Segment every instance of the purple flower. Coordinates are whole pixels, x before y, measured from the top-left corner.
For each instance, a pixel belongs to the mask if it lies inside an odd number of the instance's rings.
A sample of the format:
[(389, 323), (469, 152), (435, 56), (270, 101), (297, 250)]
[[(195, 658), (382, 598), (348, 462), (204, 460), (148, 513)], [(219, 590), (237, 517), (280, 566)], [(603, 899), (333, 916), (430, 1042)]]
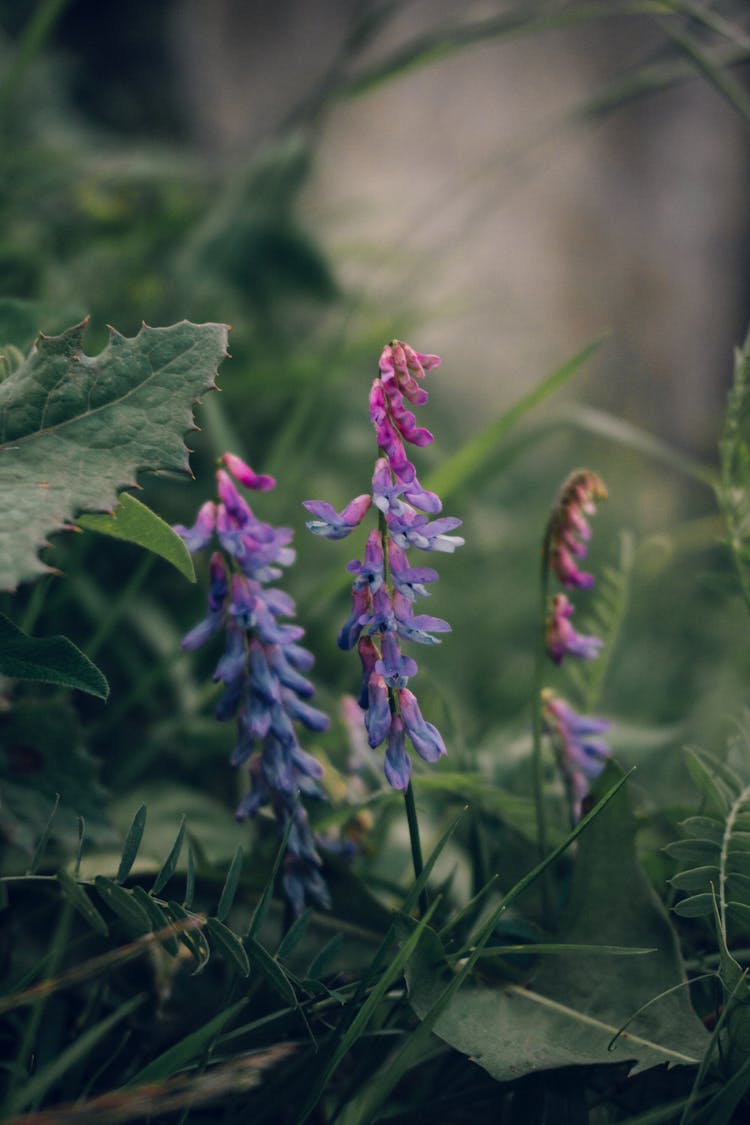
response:
[[(282, 835), (289, 826), (283, 885), (295, 913), (303, 910), (306, 900), (324, 908), (330, 901), (320, 870), (321, 864), (301, 797), (324, 797), (318, 783), (323, 771), (319, 763), (299, 745), (296, 724), (317, 732), (327, 729), (328, 717), (307, 702), (314, 688), (305, 675), (313, 664), (312, 655), (298, 644), (305, 631), (297, 625), (278, 620), (294, 616), (295, 602), (285, 591), (270, 585), (294, 559), (289, 528), (275, 528), (258, 520), (228, 473), (220, 468), (216, 474), (219, 502), (203, 506), (193, 529), (177, 528), (190, 549), (208, 545), (215, 529), (221, 550), (213, 553), (209, 567), (209, 604), (207, 617), (183, 639), (183, 648), (193, 649), (224, 629), (226, 643), (213, 677), (225, 686), (216, 706), (217, 719), (237, 718), (237, 742), (231, 760), (236, 767), (246, 762), (251, 786), (235, 812), (239, 821), (256, 814), (262, 807), (270, 807)], [(222, 462), (242, 486), (263, 492), (274, 486), (273, 478), (256, 473), (241, 459), (226, 453)], [(341, 516), (348, 519), (357, 505), (356, 500)]]
[(561, 664), (565, 656), (569, 655), (589, 660), (597, 658), (604, 642), (596, 636), (587, 636), (577, 633), (570, 623), (574, 608), (564, 594), (557, 594), (552, 601), (552, 607), (546, 624), (546, 644), (548, 654), (555, 664)]
[(586, 516), (595, 513), (595, 501), (608, 498), (606, 487), (597, 475), (587, 470), (578, 470), (572, 474), (563, 485), (551, 517), (548, 530), (549, 554), (549, 565), (562, 585), (571, 588), (589, 588), (594, 582), (593, 576), (579, 569), (576, 560), (585, 557), (587, 552), (586, 543), (590, 537), (590, 529)]
[(173, 529), (183, 540), (190, 554), (203, 549), (209, 544), (213, 536), (216, 518), (216, 505), (211, 501), (206, 501), (200, 508), (194, 525), (190, 528), (180, 525), (175, 525)]
[(418, 755), (432, 763), (446, 752), (438, 730), (423, 719), (414, 695), (405, 686), (417, 672), (417, 662), (401, 652), (401, 641), (432, 645), (440, 642), (433, 634), (450, 631), (449, 623), (438, 617), (413, 612), (416, 599), (428, 595), (427, 586), (439, 577), (433, 568), (410, 565), (407, 552), (412, 547), (431, 552), (451, 553), (465, 541), (451, 533), (462, 523), (454, 517), (430, 518), (442, 512), (442, 502), (435, 492), (422, 488), (405, 446), (423, 447), (434, 440), (431, 431), (418, 425), (414, 413), (404, 403), (419, 407), (427, 401), (427, 393), (421, 384), (426, 372), (440, 365), (438, 356), (419, 353), (403, 342), (393, 341), (382, 349), (378, 374), (369, 392), (369, 412), (379, 446), (372, 477), (372, 497), (360, 496), (339, 514), (324, 501), (306, 501), (305, 506), (317, 519), (306, 524), (313, 533), (336, 539), (348, 534), (372, 502), (379, 512), (379, 527), (369, 532), (363, 560), (355, 559), (346, 568), (353, 577), (351, 612), (338, 634), (338, 646), (347, 650), (357, 645), (362, 666), (362, 685), (358, 702), (364, 711), (369, 745), (374, 749), (387, 740), (385, 775), (392, 786), (404, 790), (409, 784), (411, 765), (405, 747), (405, 729)]
[(597, 736), (611, 729), (611, 722), (607, 719), (577, 714), (565, 701), (555, 696), (548, 688), (542, 694), (542, 704), (545, 723), (557, 744), (561, 766), (567, 783), (572, 793), (575, 816), (580, 816), (581, 800), (588, 790), (588, 783), (597, 777), (604, 767), (610, 752), (606, 743)]
[(348, 536), (355, 527), (360, 523), (371, 503), (371, 497), (368, 493), (357, 497), (352, 501), (339, 513), (328, 503), (324, 501), (304, 501), (304, 507), (318, 518), (314, 520), (307, 521), (306, 526), (313, 533), (328, 539), (340, 539)]

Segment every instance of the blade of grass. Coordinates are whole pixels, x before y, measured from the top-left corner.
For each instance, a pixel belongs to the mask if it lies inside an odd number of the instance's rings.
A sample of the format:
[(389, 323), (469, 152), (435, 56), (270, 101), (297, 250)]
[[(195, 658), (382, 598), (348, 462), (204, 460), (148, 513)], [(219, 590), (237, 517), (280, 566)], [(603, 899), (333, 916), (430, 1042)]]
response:
[(502, 439), (523, 417), (566, 383), (587, 361), (599, 348), (606, 336), (598, 336), (514, 404), (510, 408), (445, 461), (429, 475), (426, 487), (440, 494), (444, 500), (456, 492), (489, 463)]
[(183, 814), (180, 824), (177, 836), (171, 849), (156, 877), (150, 893), (153, 895), (158, 894), (167, 883), (174, 873), (181, 853), (185, 830), (186, 817)]
[(127, 879), (138, 852), (145, 827), (147, 811), (145, 804), (141, 804), (135, 813), (125, 838), (120, 861), (116, 878), (116, 882), (121, 884)]

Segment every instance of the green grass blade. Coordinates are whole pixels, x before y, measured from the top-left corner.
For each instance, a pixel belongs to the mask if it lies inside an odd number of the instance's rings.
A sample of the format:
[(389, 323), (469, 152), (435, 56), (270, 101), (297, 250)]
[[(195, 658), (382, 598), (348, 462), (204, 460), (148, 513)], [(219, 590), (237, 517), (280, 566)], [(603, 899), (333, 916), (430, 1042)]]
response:
[(169, 1048), (139, 1071), (126, 1085), (128, 1089), (149, 1083), (161, 1081), (170, 1077), (194, 1061), (222, 1030), (226, 1025), (247, 1003), (247, 999), (242, 999), (230, 1007), (223, 1010), (204, 1025)]
[(117, 883), (123, 883), (129, 874), (138, 852), (145, 827), (147, 811), (145, 804), (141, 804), (134, 816), (125, 839), (116, 878)]
[(428, 478), (426, 487), (440, 494), (443, 499), (459, 491), (469, 481), (490, 464), (499, 444), (505, 436), (523, 417), (566, 383), (600, 347), (605, 337), (598, 336), (514, 404), (504, 413), (440, 465)]
[(78, 1036), (73, 1043), (56, 1058), (31, 1078), (22, 1089), (18, 1091), (11, 1105), (11, 1112), (17, 1113), (33, 1102), (41, 1098), (70, 1068), (86, 1058), (98, 1043), (111, 1029), (128, 1016), (146, 1000), (146, 995), (138, 995), (120, 1006), (117, 1010), (94, 1026)]
[(151, 889), (151, 894), (158, 894), (167, 883), (172, 876), (176, 868), (181, 853), (185, 831), (185, 825), (186, 819), (183, 814), (176, 839), (157, 876)]
[(230, 911), (234, 901), (241, 873), (243, 860), (243, 851), (242, 846), (238, 845), (231, 863), (222, 891), (216, 914), (219, 921), (224, 922)]

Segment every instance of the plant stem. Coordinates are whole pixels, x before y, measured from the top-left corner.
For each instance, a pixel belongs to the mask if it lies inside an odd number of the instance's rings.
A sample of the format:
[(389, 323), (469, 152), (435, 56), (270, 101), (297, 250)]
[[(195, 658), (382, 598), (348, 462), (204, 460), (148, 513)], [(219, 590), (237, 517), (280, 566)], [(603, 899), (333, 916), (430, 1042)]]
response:
[[(416, 880), (421, 874), (424, 866), (422, 855), (418, 821), (413, 788), (411, 780), (404, 793), (405, 806), (410, 839), (413, 866)], [(428, 901), (426, 889), (423, 889), (419, 897), (419, 908), (420, 916), (424, 915), (428, 908)]]

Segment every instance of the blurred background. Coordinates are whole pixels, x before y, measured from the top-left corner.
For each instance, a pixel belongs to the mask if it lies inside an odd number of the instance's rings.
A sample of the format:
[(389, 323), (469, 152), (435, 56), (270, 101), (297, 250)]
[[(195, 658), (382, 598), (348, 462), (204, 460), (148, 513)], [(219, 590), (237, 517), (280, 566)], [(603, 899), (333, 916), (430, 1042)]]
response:
[[(599, 335), (606, 338), (579, 374), (496, 444), (467, 479), (446, 488), (446, 512), (463, 518), (466, 547), (445, 560), (429, 612), (450, 618), (455, 632), (419, 662), (422, 710), (445, 731), (452, 768), (472, 769), (510, 786), (526, 748), (538, 594), (537, 561), (549, 507), (566, 474), (583, 463), (605, 477), (612, 499), (596, 518), (591, 564), (618, 597), (621, 620), (590, 702), (616, 720), (613, 743), (623, 763), (639, 763), (643, 800), (676, 793), (679, 747), (687, 737), (715, 746), (744, 704), (750, 661), (738, 600), (728, 589), (714, 500), (699, 467), (713, 466), (735, 346), (744, 338), (749, 304), (748, 151), (750, 24), (746, 3), (445, 2), (438, 0), (276, 0), (128, 0), (0, 0), (0, 297), (0, 340), (27, 349), (39, 328), (53, 332), (90, 314), (89, 352), (104, 346), (108, 322), (131, 336), (141, 323), (219, 320), (232, 324), (232, 357), (220, 371), (221, 391), (197, 409), (193, 482), (143, 478), (143, 499), (169, 520), (187, 522), (213, 488), (214, 459), (228, 447), (279, 479), (277, 492), (257, 498), (261, 518), (294, 526), (300, 559), (287, 581), (315, 652), (322, 705), (335, 715), (341, 694), (358, 690), (358, 662), (334, 647), (349, 595), (343, 566), (361, 545), (322, 543), (305, 534), (302, 499), (322, 497), (339, 506), (368, 487), (374, 452), (365, 399), (382, 343), (396, 336), (443, 357), (423, 413), (437, 440), (417, 458), (426, 480), (495, 418)], [(124, 821), (142, 794), (165, 807), (234, 806), (237, 782), (227, 763), (234, 734), (211, 718), (213, 653), (180, 655), (179, 636), (203, 614), (204, 593), (129, 546), (87, 535), (58, 537), (47, 557), (65, 572), (3, 601), (2, 609), (37, 633), (66, 632), (102, 666), (114, 687), (110, 705), (76, 701), (89, 749)], [(320, 749), (341, 765), (346, 735), (338, 724)], [(234, 848), (229, 816), (224, 851)]]

